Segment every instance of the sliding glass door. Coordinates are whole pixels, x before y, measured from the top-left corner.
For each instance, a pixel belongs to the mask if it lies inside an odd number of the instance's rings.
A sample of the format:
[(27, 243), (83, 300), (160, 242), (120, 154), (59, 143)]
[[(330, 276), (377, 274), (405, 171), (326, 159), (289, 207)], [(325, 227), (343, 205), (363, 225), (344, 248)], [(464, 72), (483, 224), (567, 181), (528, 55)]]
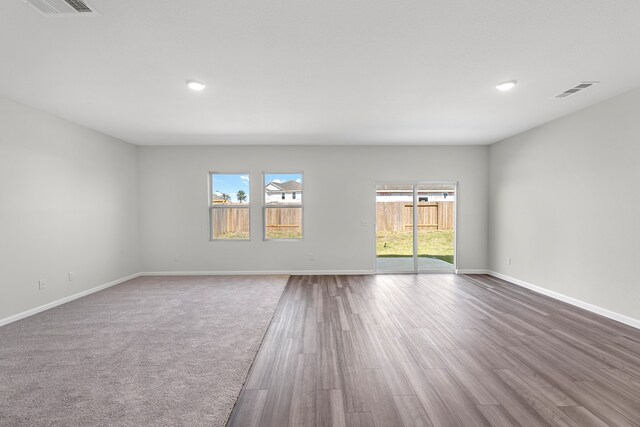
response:
[(416, 233), (417, 241), (417, 257), (418, 271), (453, 271), (455, 263), (455, 207), (456, 192), (455, 184), (427, 184), (416, 184), (417, 204), (416, 211), (418, 220)]
[(450, 272), (455, 271), (455, 247), (456, 183), (377, 183), (376, 189), (376, 270), (381, 273)]
[(401, 184), (377, 184), (376, 189), (376, 270), (380, 272), (415, 272), (413, 228), (412, 229), (413, 217), (413, 204), (414, 194), (413, 185)]

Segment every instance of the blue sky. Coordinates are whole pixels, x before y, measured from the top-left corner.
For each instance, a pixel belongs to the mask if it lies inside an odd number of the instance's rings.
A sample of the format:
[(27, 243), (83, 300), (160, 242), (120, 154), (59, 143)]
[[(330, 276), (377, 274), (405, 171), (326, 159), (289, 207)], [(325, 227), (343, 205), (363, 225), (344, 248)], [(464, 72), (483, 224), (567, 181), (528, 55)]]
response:
[(302, 183), (302, 174), (265, 174), (265, 183), (268, 183), (273, 181), (276, 182), (284, 182), (292, 180)]
[(243, 203), (247, 203), (250, 201), (249, 180), (249, 174), (212, 174), (212, 192), (214, 193), (218, 192), (227, 194), (231, 197), (230, 202), (237, 202), (237, 192), (240, 190), (244, 191), (247, 197), (246, 201)]
[[(216, 174), (212, 174), (212, 193), (216, 192), (228, 194), (231, 198), (230, 201), (236, 203), (237, 199), (236, 195), (239, 190), (244, 191), (247, 197), (246, 203), (250, 202), (249, 175), (247, 174)], [(302, 182), (302, 174), (265, 174), (265, 182), (268, 183), (273, 181), (278, 182), (285, 182), (291, 180)]]

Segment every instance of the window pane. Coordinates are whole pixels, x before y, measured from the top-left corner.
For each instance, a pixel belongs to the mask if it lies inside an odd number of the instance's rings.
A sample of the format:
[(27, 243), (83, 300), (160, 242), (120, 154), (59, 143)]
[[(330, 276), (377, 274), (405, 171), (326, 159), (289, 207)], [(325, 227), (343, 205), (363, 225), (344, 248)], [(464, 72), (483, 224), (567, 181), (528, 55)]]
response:
[(376, 245), (378, 258), (411, 258), (411, 262), (404, 263), (403, 267), (409, 266), (413, 269), (413, 189), (412, 185), (391, 185), (383, 184), (377, 186), (376, 193)]
[(249, 174), (238, 173), (232, 174), (211, 173), (210, 215), (211, 225), (211, 239), (218, 240), (241, 239), (250, 239), (250, 209), (249, 211), (250, 197)]
[(450, 270), (454, 268), (454, 248), (455, 192), (455, 185), (437, 184), (417, 184), (418, 205), (417, 209), (418, 221), (417, 233), (418, 243), (418, 269), (423, 270)]
[(265, 239), (298, 239), (302, 238), (302, 208), (294, 207), (267, 207), (265, 210)]
[(250, 202), (249, 174), (224, 174), (212, 173), (211, 176), (212, 181), (211, 186), (212, 189), (211, 200), (212, 205), (248, 205)]
[(289, 174), (284, 173), (280, 174), (265, 174), (265, 204), (269, 205), (278, 204), (294, 204), (301, 205), (303, 196), (303, 175), (299, 173), (295, 174)]
[(211, 208), (211, 221), (212, 239), (250, 239), (249, 225), (250, 223), (249, 208), (229, 207), (222, 208)]

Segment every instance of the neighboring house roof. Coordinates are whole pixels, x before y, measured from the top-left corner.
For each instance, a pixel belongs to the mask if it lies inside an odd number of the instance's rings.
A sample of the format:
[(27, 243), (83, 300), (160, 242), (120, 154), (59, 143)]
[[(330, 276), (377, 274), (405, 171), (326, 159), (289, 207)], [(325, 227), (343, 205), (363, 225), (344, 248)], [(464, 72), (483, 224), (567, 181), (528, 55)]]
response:
[(278, 191), (279, 192), (284, 191), (278, 184), (271, 182), (265, 186), (265, 190), (268, 192), (274, 192)]
[[(273, 191), (296, 192), (302, 192), (302, 184), (294, 180), (279, 183), (275, 182), (271, 182), (265, 186), (269, 191)], [(269, 186), (276, 187), (278, 190), (272, 190), (268, 189)]]
[(224, 199), (222, 196), (222, 193), (218, 192), (214, 192), (212, 195), (212, 203), (216, 204), (223, 203), (229, 203), (229, 201)]

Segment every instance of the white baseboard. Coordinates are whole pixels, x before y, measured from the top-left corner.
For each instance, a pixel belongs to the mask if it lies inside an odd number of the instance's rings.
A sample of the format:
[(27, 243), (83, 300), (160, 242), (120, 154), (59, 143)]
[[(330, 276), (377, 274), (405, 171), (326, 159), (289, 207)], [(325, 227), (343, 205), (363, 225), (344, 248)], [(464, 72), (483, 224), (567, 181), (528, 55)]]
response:
[[(219, 275), (373, 275), (377, 273), (373, 270), (285, 270), (281, 271), (277, 270), (256, 271), (251, 271), (161, 271), (141, 272), (138, 276), (195, 276), (210, 275), (214, 276)], [(454, 271), (457, 274), (489, 274), (489, 270), (479, 269), (459, 269)], [(388, 273), (391, 274), (401, 274), (399, 273)], [(414, 274), (412, 272), (407, 274)]]
[(547, 289), (504, 274), (493, 271), (488, 271), (488, 274), (516, 285), (547, 296), (594, 313), (633, 327), (640, 329), (640, 320), (591, 304), (557, 292), (553, 291)]
[(105, 289), (116, 285), (135, 278), (139, 276), (139, 272), (131, 275), (121, 278), (115, 280), (92, 288), (54, 301), (25, 311), (0, 320), (0, 326), (2, 326), (30, 316), (66, 303), (88, 295)]
[[(219, 275), (373, 275), (377, 273), (373, 270), (297, 270), (275, 271), (267, 271), (170, 271), (142, 272), (138, 274), (141, 276), (178, 276)], [(457, 274), (489, 274), (489, 270), (473, 269), (459, 269), (454, 271)], [(387, 273), (390, 274), (401, 274), (399, 273)], [(413, 274), (412, 271), (406, 274)], [(438, 271), (433, 272), (438, 273)]]
[[(0, 320), (0, 326), (5, 325), (63, 304), (141, 276), (180, 276), (223, 275), (371, 275), (376, 273), (371, 270), (289, 270), (287, 271), (180, 271), (146, 272), (136, 273), (92, 288), (40, 306), (8, 317)], [(458, 269), (456, 274), (488, 274), (516, 285), (586, 310), (606, 317), (636, 328), (640, 329), (640, 320), (567, 296), (504, 274), (489, 270), (475, 269)]]
[(142, 272), (138, 274), (141, 276), (203, 276), (210, 275), (214, 276), (221, 275), (372, 275), (376, 273), (372, 270), (288, 270), (284, 271), (272, 270), (266, 271), (170, 271)]
[(481, 269), (457, 269), (456, 272), (456, 274), (489, 274), (489, 270)]

